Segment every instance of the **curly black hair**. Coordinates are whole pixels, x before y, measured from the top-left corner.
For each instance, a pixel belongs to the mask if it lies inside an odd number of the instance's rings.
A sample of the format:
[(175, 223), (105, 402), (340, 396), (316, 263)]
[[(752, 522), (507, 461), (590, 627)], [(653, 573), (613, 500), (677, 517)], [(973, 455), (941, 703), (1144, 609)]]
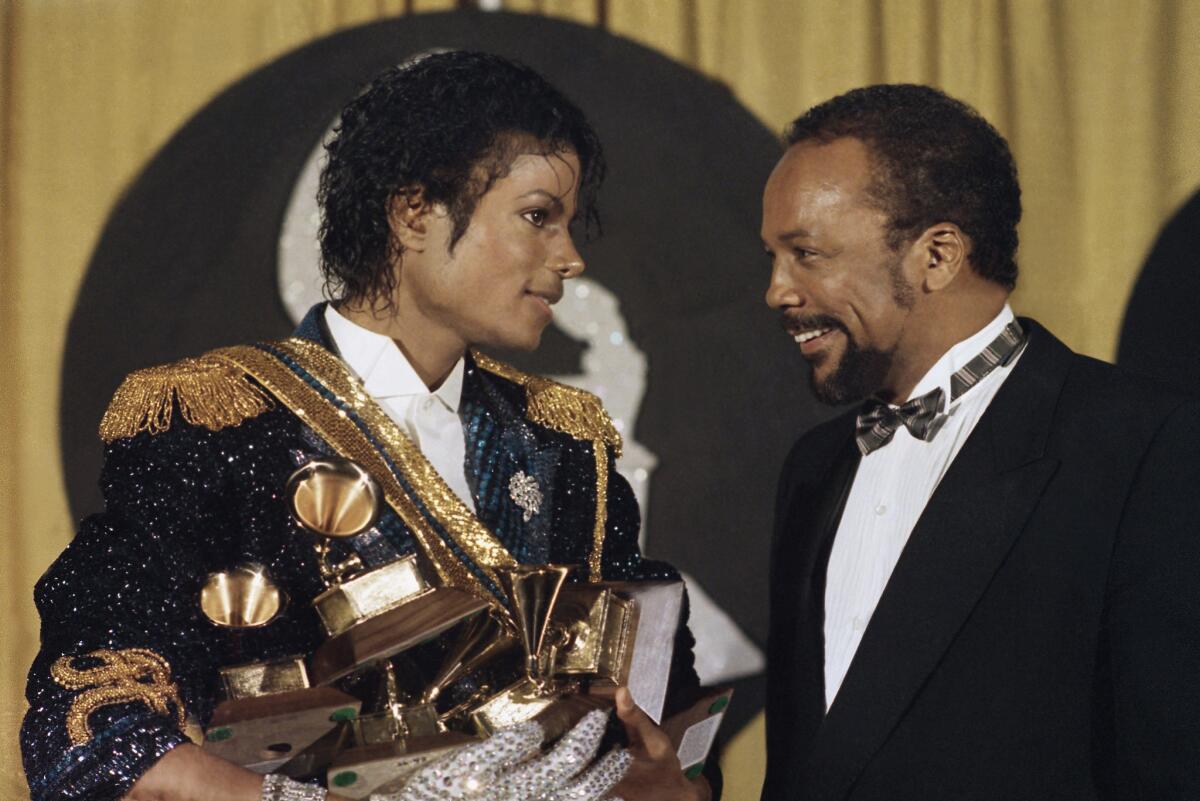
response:
[(605, 170), (601, 143), (581, 110), (531, 68), (498, 56), (480, 52), (454, 51), (428, 54), (382, 72), (343, 111), (326, 148), (328, 157), (319, 184), (321, 267), (328, 295), (343, 299), (390, 302), (395, 280), (392, 262), (402, 251), (388, 224), (388, 203), (397, 193), (419, 185), (428, 201), (445, 205), (453, 222), (450, 250), (467, 230), (477, 202), (520, 154), (574, 152), (580, 161), (579, 218), (587, 236), (600, 227), (595, 198)]
[(807, 140), (826, 142), (845, 137), (859, 138), (868, 148), (874, 170), (869, 191), (882, 210), (890, 216), (887, 242), (895, 251), (937, 222), (952, 222), (964, 231), (971, 240), (970, 263), (978, 274), (1011, 290), (1017, 284), (1017, 225), (1021, 216), (1020, 190), (1014, 161), (1005, 139), (970, 106), (926, 85), (888, 84), (855, 89), (811, 108), (789, 125), (785, 136), (788, 146)]

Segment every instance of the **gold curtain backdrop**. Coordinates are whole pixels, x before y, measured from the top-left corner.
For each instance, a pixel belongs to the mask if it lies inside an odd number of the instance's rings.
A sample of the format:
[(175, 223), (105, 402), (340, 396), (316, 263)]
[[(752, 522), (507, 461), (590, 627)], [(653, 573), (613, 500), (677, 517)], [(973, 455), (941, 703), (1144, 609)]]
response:
[[(1020, 256), (1023, 272), (1014, 303), (1019, 312), (1039, 318), (1077, 350), (1111, 360), (1131, 286), (1161, 224), (1200, 184), (1200, 2), (1190, 0), (673, 0), (504, 0), (505, 10), (566, 18), (636, 40), (729, 85), (737, 97), (773, 131), (813, 103), (860, 84), (901, 81), (931, 83), (973, 104), (1009, 138), (1022, 175), (1025, 207)], [(0, 430), (4, 460), (0, 489), (4, 531), (0, 671), (0, 796), (26, 798), (16, 740), (23, 709), (24, 674), (37, 648), (37, 617), (30, 597), (33, 584), (73, 534), (59, 464), (57, 427), (59, 375), (68, 317), (92, 248), (118, 195), (181, 124), (228, 84), (287, 51), (339, 29), (394, 15), (454, 9), (449, 0), (0, 0), (0, 339), (5, 387), (0, 396)], [(757, 798), (763, 764), (761, 718), (734, 739), (725, 759), (731, 801)]]

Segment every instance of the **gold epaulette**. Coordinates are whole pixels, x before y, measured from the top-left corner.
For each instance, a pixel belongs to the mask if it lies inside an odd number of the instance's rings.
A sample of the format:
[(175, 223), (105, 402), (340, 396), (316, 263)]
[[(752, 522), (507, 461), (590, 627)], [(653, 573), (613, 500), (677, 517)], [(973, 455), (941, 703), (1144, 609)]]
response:
[(215, 431), (239, 424), (272, 408), (273, 400), (238, 368), (211, 353), (137, 371), (127, 376), (114, 395), (100, 423), (99, 436), (107, 443), (143, 432), (158, 434), (170, 428), (174, 404), (178, 403), (181, 414), (188, 423)]
[(473, 349), (472, 356), (479, 367), (522, 386), (526, 390), (527, 415), (533, 422), (582, 440), (594, 441), (601, 440), (613, 448), (616, 455), (620, 457), (622, 450), (622, 438), (598, 397), (591, 393), (535, 375), (526, 373)]

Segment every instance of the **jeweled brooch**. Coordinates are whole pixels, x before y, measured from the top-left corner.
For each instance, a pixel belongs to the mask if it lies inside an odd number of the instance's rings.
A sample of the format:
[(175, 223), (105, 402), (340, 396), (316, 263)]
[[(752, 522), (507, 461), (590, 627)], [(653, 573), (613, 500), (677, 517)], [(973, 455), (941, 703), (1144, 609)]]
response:
[(543, 495), (536, 480), (523, 471), (519, 471), (511, 477), (509, 484), (509, 494), (514, 503), (523, 510), (523, 518), (526, 523), (538, 513), (543, 499)]

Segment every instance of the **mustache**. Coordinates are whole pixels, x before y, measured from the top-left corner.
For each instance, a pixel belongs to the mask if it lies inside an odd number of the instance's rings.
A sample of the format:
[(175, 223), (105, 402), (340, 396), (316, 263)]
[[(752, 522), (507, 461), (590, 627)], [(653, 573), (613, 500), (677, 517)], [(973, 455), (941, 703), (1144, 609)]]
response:
[(846, 332), (846, 327), (839, 319), (827, 314), (816, 314), (788, 313), (781, 314), (780, 325), (786, 332), (791, 333), (801, 330), (821, 328), (829, 328), (836, 329)]

